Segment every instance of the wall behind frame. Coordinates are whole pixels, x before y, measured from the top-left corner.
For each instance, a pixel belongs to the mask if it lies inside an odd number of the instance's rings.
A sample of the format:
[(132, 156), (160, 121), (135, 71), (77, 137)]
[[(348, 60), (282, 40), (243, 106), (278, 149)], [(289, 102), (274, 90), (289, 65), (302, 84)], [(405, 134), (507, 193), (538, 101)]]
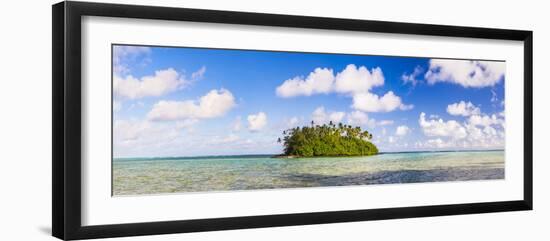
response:
[[(550, 25), (547, 20), (545, 1), (453, 1), (443, 4), (435, 0), (400, 1), (394, 0), (363, 2), (350, 0), (330, 1), (303, 0), (254, 1), (238, 0), (228, 1), (218, 0), (166, 0), (162, 1), (146, 0), (102, 1), (116, 3), (158, 5), (210, 9), (304, 15), (378, 20), (534, 30), (534, 211), (439, 217), (290, 227), (154, 236), (155, 240), (330, 240), (343, 239), (349, 240), (381, 239), (394, 240), (494, 240), (546, 240), (550, 237), (546, 220), (550, 219), (550, 195), (546, 186), (550, 181), (550, 176), (546, 173), (550, 168), (550, 162), (545, 152), (546, 134), (550, 133), (550, 116), (544, 103), (550, 103), (550, 95), (546, 93), (550, 88), (546, 72), (548, 62), (545, 53), (550, 53)], [(51, 18), (51, 6), (55, 1), (28, 0), (5, 3), (0, 10), (2, 35), (0, 47), (1, 84), (0, 93), (0, 150), (2, 165), (0, 169), (0, 187), (2, 198), (0, 209), (1, 240), (55, 240), (50, 236), (51, 226)], [(112, 240), (150, 240), (154, 238), (146, 236), (116, 239)]]

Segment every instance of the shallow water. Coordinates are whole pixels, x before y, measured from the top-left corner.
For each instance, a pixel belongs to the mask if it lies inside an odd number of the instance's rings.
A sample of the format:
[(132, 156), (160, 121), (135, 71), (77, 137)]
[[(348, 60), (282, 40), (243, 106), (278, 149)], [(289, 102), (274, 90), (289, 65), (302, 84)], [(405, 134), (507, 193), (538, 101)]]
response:
[(467, 152), (435, 152), (389, 153), (363, 157), (305, 158), (284, 159), (267, 156), (230, 156), (210, 157), (113, 159), (113, 195), (124, 195), (189, 192), (242, 190), (353, 185), (453, 181), (504, 179), (504, 151), (469, 151)]

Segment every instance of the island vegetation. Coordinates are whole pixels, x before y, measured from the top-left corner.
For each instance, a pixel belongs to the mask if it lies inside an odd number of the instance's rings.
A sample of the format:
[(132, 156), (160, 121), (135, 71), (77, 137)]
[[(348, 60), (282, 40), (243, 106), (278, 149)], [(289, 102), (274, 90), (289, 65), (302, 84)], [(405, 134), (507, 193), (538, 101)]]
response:
[(325, 157), (348, 156), (357, 156), (374, 155), (378, 153), (378, 148), (371, 142), (372, 136), (368, 131), (364, 130), (357, 126), (346, 125), (341, 123), (335, 124), (331, 121), (329, 124), (317, 125), (312, 121), (310, 126), (296, 127), (283, 131), (283, 138), (278, 139), (278, 143), (283, 143), (284, 149), (284, 153), (277, 157)]

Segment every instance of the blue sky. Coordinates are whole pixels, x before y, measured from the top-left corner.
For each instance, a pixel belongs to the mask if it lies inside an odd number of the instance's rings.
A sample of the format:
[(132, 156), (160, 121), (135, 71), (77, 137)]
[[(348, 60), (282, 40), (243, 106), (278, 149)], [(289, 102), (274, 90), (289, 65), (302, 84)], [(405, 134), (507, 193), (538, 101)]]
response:
[(505, 62), (334, 54), (302, 53), (159, 47), (127, 46), (114, 45), (113, 51), (113, 149), (115, 157), (192, 156), (203, 155), (262, 154), (280, 153), (283, 147), (275, 141), (284, 129), (307, 124), (313, 120), (320, 124), (330, 121), (341, 122), (360, 126), (374, 134), (373, 142), (383, 151), (459, 150), (464, 149), (502, 149), (504, 145), (504, 81)]

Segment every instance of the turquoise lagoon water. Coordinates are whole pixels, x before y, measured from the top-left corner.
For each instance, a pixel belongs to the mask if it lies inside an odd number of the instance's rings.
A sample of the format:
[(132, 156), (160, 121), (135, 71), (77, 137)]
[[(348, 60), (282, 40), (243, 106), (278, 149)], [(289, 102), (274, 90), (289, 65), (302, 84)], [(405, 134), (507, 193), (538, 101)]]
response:
[(504, 179), (504, 151), (465, 151), (463, 152), (430, 152), (388, 153), (363, 157), (298, 158), (289, 159), (272, 157), (267, 155), (251, 156), (186, 157), (178, 158), (122, 158), (113, 160), (113, 195), (127, 195), (188, 192), (220, 191), (334, 186), (404, 183)]

